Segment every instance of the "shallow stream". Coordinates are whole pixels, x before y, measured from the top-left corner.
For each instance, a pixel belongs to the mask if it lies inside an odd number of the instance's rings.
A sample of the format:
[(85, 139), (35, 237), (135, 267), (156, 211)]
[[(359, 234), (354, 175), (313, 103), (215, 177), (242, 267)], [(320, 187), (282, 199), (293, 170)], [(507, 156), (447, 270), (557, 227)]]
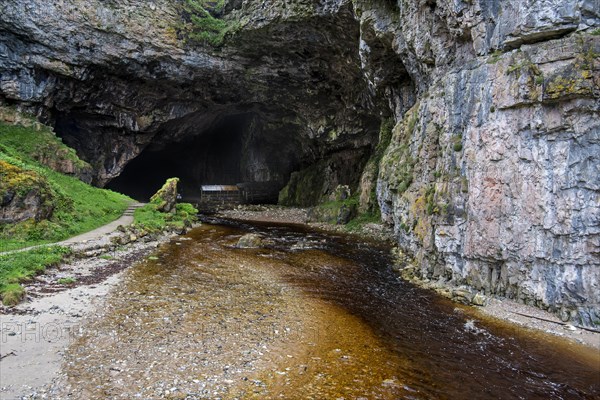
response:
[[(397, 279), (390, 267), (389, 250), (375, 243), (362, 242), (347, 236), (323, 233), (303, 227), (257, 224), (220, 220), (203, 226), (161, 248), (156, 255), (130, 269), (120, 285), (106, 301), (104, 311), (87, 322), (80, 336), (67, 351), (67, 382), (60, 390), (77, 398), (169, 398), (402, 399), (583, 399), (600, 398), (600, 354), (514, 326), (474, 320), (469, 310)], [(265, 245), (256, 249), (240, 249), (235, 246), (240, 236), (251, 231), (265, 235)]]

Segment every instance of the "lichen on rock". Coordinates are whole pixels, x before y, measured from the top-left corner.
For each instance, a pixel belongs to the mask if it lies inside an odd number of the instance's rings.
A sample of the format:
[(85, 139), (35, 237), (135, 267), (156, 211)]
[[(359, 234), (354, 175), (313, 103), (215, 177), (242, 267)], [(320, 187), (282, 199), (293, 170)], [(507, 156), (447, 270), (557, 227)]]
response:
[(4, 160), (0, 160), (0, 223), (5, 224), (13, 224), (31, 219), (38, 222), (44, 219), (49, 219), (54, 211), (54, 204), (52, 200), (55, 198), (55, 194), (51, 187), (45, 178), (37, 172), (30, 170), (26, 170), (16, 165), (11, 164)]

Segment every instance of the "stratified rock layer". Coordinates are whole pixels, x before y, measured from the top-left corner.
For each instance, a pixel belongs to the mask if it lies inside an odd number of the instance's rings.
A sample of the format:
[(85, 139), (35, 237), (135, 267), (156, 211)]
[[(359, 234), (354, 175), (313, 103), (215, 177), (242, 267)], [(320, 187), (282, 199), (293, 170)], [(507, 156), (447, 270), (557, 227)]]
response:
[[(119, 175), (131, 160), (146, 151), (158, 151), (172, 143), (210, 143), (196, 140), (233, 128), (222, 121), (239, 120), (236, 148), (236, 172), (228, 175), (233, 179), (288, 183), (280, 199), (289, 204), (311, 205), (328, 198), (338, 185), (349, 185), (354, 193), (360, 188), (361, 211), (372, 207), (371, 188), (375, 188), (384, 221), (392, 223), (414, 279), (468, 288), (468, 292), (503, 295), (552, 310), (585, 324), (600, 322), (600, 47), (598, 2), (591, 0), (551, 0), (397, 1), (378, 0), (226, 1), (224, 19), (236, 22), (240, 29), (220, 49), (184, 42), (180, 23), (182, 15), (176, 0), (134, 1), (68, 1), (10, 0), (0, 4), (0, 101), (37, 114), (42, 120), (53, 123), (58, 134), (94, 166), (96, 183), (102, 185)], [(376, 147), (381, 124), (391, 118), (395, 124), (389, 147), (379, 155)], [(189, 174), (206, 177), (209, 165), (193, 164)]]

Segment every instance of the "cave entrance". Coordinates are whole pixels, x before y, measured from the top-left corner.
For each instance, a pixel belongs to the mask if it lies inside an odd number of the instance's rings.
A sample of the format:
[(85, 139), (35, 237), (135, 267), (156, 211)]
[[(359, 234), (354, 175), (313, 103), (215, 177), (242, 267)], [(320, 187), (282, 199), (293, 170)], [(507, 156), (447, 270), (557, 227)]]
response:
[(183, 197), (192, 200), (199, 196), (201, 185), (212, 184), (221, 184), (234, 185), (242, 180), (241, 167), (241, 160), (245, 116), (234, 116), (223, 119), (208, 131), (192, 137), (187, 137), (180, 141), (161, 145), (155, 145), (151, 144), (134, 159), (127, 164), (120, 175), (107, 184), (107, 188), (126, 194), (140, 201), (147, 201), (162, 185), (170, 177), (180, 177), (180, 192)]
[[(151, 144), (125, 166), (121, 174), (107, 184), (107, 188), (126, 194), (139, 201), (148, 201), (167, 179), (173, 177), (180, 178), (180, 192), (184, 201), (199, 203), (202, 185), (211, 185), (262, 184), (261, 188), (266, 195), (259, 198), (261, 203), (272, 203), (277, 201), (277, 194), (283, 186), (289, 172), (282, 172), (291, 169), (292, 165), (281, 168), (280, 161), (272, 165), (273, 158), (269, 157), (275, 146), (271, 143), (266, 143), (254, 114), (238, 114), (221, 118), (208, 129), (193, 135), (186, 135), (181, 140), (164, 144)], [(159, 132), (156, 137), (164, 136)], [(262, 188), (268, 188), (266, 193)]]

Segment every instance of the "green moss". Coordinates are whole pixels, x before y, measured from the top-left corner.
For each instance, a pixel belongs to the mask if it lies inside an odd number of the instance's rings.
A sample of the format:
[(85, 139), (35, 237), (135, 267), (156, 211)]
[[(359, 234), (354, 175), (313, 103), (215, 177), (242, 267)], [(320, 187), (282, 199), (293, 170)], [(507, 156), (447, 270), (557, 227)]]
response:
[(364, 205), (361, 204), (362, 209), (369, 213), (378, 213), (379, 211), (376, 189), (377, 178), (379, 174), (380, 166), (381, 161), (390, 143), (395, 122), (393, 118), (387, 118), (382, 121), (380, 127), (378, 142), (370, 158), (365, 167), (365, 171), (368, 171), (371, 178), (368, 204)]
[(431, 215), (439, 212), (439, 208), (438, 208), (436, 203), (435, 202), (435, 197), (436, 193), (435, 190), (435, 186), (431, 185), (427, 189), (425, 193), (425, 198), (426, 214)]
[(411, 138), (414, 137), (414, 132), (418, 118), (418, 103), (406, 114), (403, 120), (394, 130), (393, 136), (389, 146), (380, 164), (381, 175), (385, 176), (389, 184), (390, 189), (400, 194), (404, 193), (410, 186), (413, 180), (413, 172), (416, 160), (411, 152), (410, 145)]
[(72, 252), (69, 248), (57, 246), (50, 247), (44, 247), (24, 252), (19, 252), (7, 255), (0, 255), (0, 295), (5, 305), (13, 305), (18, 303), (24, 295), (24, 291), (19, 283), (30, 279), (42, 272), (49, 266), (56, 265)]
[(536, 84), (541, 85), (544, 83), (544, 79), (543, 75), (537, 75), (535, 78), (535, 80)]
[(324, 200), (324, 194), (322, 189), (325, 183), (325, 178), (323, 171), (327, 168), (327, 164), (324, 160), (309, 167), (291, 174), (288, 184), (279, 192), (279, 204), (287, 206), (292, 206), (309, 207), (318, 204)]
[(42, 175), (34, 171), (28, 170), (16, 165), (11, 164), (5, 160), (0, 159), (0, 198), (10, 194), (20, 196), (24, 196), (33, 191), (37, 191), (43, 197), (51, 198), (55, 196), (46, 178)]
[(503, 53), (499, 50), (496, 50), (490, 55), (487, 61), (488, 64), (495, 64), (500, 60)]
[(589, 33), (592, 35), (596, 36), (600, 36), (600, 28), (597, 28), (593, 30)]
[(460, 134), (455, 136), (452, 139), (452, 148), (455, 152), (459, 152), (462, 151), (463, 147), (462, 142), (462, 135)]
[(345, 225), (345, 229), (350, 232), (361, 232), (365, 225), (373, 223), (381, 223), (381, 215), (378, 210), (375, 212), (369, 212), (360, 214)]
[(461, 192), (466, 193), (468, 193), (469, 189), (469, 183), (467, 177), (463, 176), (461, 179)]
[(312, 220), (334, 224), (338, 223), (338, 218), (343, 210), (348, 210), (351, 215), (356, 215), (356, 211), (359, 203), (358, 197), (354, 196), (343, 200), (335, 200), (322, 203), (312, 208), (308, 215)]

